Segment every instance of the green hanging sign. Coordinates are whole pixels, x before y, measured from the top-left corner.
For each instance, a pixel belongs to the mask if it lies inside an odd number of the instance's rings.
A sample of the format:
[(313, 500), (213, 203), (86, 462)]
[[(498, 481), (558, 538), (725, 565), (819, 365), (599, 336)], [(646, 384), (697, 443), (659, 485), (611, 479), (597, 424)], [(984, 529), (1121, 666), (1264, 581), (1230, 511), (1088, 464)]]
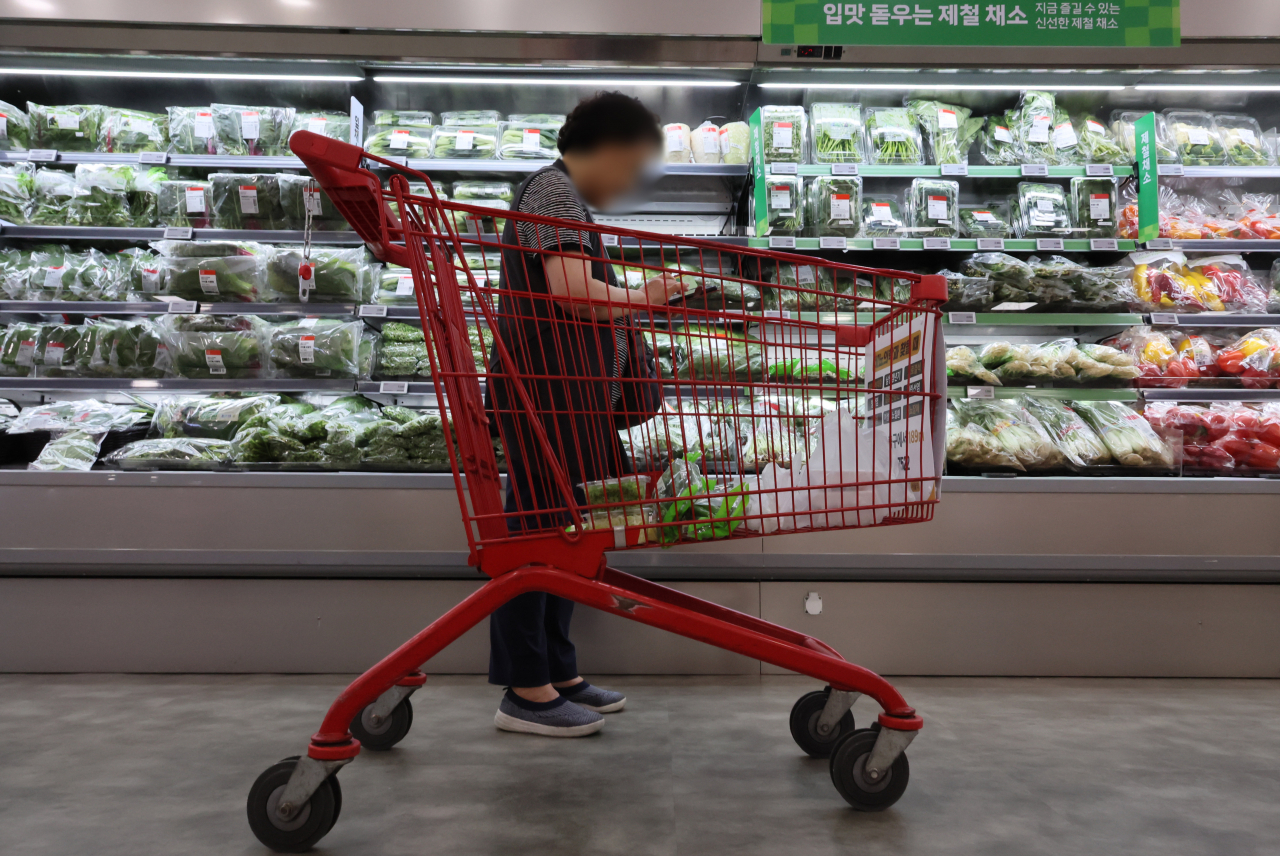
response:
[(1180, 0), (1109, 0), (1105, 2), (1007, 2), (955, 3), (944, 0), (919, 0), (909, 3), (838, 2), (834, 0), (763, 0), (763, 41), (767, 44), (796, 45), (1017, 46), (1066, 46), (1175, 47), (1180, 45)]
[(1137, 120), (1134, 125), (1134, 135), (1137, 172), (1139, 215), (1138, 241), (1147, 242), (1159, 237), (1158, 176), (1155, 117), (1154, 113), (1148, 113)]

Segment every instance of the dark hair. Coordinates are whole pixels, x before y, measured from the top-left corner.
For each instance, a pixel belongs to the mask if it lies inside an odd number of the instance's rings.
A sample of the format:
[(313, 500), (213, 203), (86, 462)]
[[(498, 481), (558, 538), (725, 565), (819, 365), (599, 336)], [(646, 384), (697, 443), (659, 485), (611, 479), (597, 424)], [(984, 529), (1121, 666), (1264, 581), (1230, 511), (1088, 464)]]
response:
[(658, 145), (663, 140), (657, 125), (657, 116), (650, 111), (637, 99), (618, 92), (598, 92), (593, 96), (580, 102), (571, 112), (559, 132), (557, 145), (561, 153), (572, 151), (589, 151), (604, 143), (630, 144), (645, 141)]

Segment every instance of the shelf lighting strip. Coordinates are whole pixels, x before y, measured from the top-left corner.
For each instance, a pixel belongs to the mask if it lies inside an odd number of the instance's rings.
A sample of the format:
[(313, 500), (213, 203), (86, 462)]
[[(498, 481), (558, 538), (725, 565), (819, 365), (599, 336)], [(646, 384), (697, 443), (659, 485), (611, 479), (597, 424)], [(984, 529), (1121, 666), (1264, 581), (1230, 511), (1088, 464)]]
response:
[[(763, 82), (757, 85), (763, 89), (847, 89), (870, 90), (902, 90), (906, 89), (921, 90), (941, 89), (962, 91), (1021, 91), (1029, 88), (1033, 88), (1034, 84), (964, 84), (942, 83), (844, 83)], [(1126, 86), (1101, 84), (1091, 85), (1061, 85), (1055, 84), (1044, 87), (1054, 91), (1116, 91), (1125, 90)]]
[(498, 77), (476, 76), (472, 77), (399, 75), (377, 75), (373, 77), (374, 82), (393, 83), (475, 85), (573, 86), (633, 86), (727, 88), (743, 85), (740, 81), (706, 79), (582, 78)]
[(365, 78), (356, 76), (340, 75), (276, 74), (222, 73), (214, 72), (149, 71), (64, 69), (10, 68), (0, 68), (0, 75), (55, 76), (109, 78), (178, 79), (193, 79), (269, 81), (330, 82), (362, 82)]

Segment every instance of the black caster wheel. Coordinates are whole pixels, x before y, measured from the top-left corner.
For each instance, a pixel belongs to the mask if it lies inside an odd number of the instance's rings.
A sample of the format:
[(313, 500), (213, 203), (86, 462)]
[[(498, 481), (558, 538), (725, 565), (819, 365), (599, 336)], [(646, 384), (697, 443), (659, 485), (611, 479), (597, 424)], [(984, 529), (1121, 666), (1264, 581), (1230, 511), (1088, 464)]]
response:
[(830, 758), (830, 770), (833, 783), (843, 798), (854, 808), (860, 811), (881, 811), (895, 804), (905, 791), (909, 780), (909, 765), (905, 752), (899, 756), (878, 782), (866, 777), (865, 766), (877, 739), (877, 732), (871, 729), (853, 731), (838, 742)]
[(796, 702), (790, 714), (790, 731), (797, 745), (810, 756), (816, 758), (828, 758), (841, 737), (855, 730), (854, 718), (851, 711), (847, 711), (830, 734), (823, 736), (818, 733), (817, 724), (830, 692), (829, 688), (824, 690), (807, 693)]
[[(333, 821), (330, 825), (330, 829), (335, 825), (340, 815), (342, 804), (342, 794), (340, 784), (336, 772), (329, 777), (329, 782), (333, 791), (334, 803)], [(301, 756), (288, 756), (279, 763), (296, 762), (300, 760)]]
[(274, 851), (284, 853), (301, 853), (309, 850), (331, 830), (336, 821), (340, 800), (337, 782), (332, 776), (326, 779), (292, 820), (284, 821), (275, 813), (278, 803), (297, 763), (295, 758), (275, 764), (258, 777), (250, 791), (247, 802), (247, 814), (250, 827), (260, 842)]
[(350, 724), (350, 731), (363, 747), (376, 751), (387, 751), (397, 744), (409, 733), (413, 716), (410, 700), (406, 698), (397, 704), (388, 717), (376, 724), (371, 721), (370, 707), (366, 707)]

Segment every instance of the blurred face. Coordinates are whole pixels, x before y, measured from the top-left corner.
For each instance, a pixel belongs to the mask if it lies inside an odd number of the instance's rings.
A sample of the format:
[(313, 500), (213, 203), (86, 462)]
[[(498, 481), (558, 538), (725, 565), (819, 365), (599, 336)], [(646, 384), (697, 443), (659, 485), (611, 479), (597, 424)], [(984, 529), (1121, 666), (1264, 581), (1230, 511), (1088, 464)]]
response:
[(585, 200), (594, 208), (603, 208), (630, 192), (637, 184), (646, 166), (658, 156), (658, 146), (647, 140), (625, 144), (604, 143), (587, 152), (571, 152), (563, 157), (574, 184)]

